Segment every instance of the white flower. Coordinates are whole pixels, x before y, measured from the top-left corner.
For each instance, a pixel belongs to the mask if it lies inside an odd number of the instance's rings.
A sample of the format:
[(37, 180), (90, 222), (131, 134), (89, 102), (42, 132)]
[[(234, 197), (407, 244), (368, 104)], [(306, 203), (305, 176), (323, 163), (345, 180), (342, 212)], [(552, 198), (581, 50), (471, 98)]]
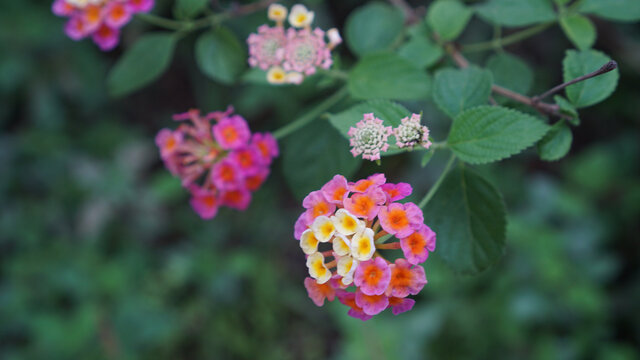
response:
[(280, 67), (275, 66), (269, 69), (267, 73), (267, 81), (272, 84), (282, 84), (286, 82), (286, 72)]
[(279, 23), (285, 20), (287, 16), (287, 9), (286, 7), (279, 4), (271, 4), (268, 8), (268, 18), (271, 20)]
[(298, 4), (293, 6), (290, 13), (288, 18), (289, 22), (293, 27), (300, 28), (310, 26), (313, 21), (314, 17), (314, 12), (308, 11), (304, 5)]

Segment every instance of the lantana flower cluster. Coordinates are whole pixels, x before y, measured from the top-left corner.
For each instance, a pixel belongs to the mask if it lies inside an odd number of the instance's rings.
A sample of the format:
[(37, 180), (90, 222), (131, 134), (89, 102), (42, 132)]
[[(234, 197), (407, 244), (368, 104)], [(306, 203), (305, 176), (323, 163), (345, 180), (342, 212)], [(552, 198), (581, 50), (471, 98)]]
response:
[[(199, 110), (193, 109), (185, 113), (174, 115), (173, 120), (184, 122), (175, 130), (163, 129), (156, 135), (156, 143), (159, 148), (162, 160), (169, 171), (182, 180), (182, 185), (191, 192), (190, 204), (202, 219), (214, 218), (220, 206), (225, 206), (239, 210), (246, 210), (251, 200), (251, 193), (259, 188), (268, 176), (271, 162), (279, 153), (277, 142), (270, 133), (251, 133), (247, 122), (239, 115), (233, 115), (233, 108), (229, 107), (225, 112), (212, 112), (202, 116)], [(212, 120), (216, 121), (214, 125), (210, 125)]]
[(381, 153), (386, 152), (389, 148), (388, 137), (392, 135), (396, 137), (396, 146), (399, 148), (407, 148), (412, 149), (416, 146), (421, 146), (428, 149), (432, 144), (429, 138), (429, 129), (425, 126), (421, 124), (421, 114), (413, 114), (409, 117), (401, 118), (401, 123), (395, 128), (388, 126), (384, 126), (384, 121), (375, 117), (373, 113), (365, 113), (362, 120), (357, 123), (355, 127), (350, 128), (348, 134), (350, 137), (351, 152), (355, 158), (361, 154), (363, 158), (373, 161), (380, 159)]
[(77, 41), (90, 36), (102, 51), (107, 51), (113, 49), (119, 42), (120, 29), (126, 25), (131, 19), (133, 14), (143, 12), (148, 12), (154, 7), (154, 0), (55, 0), (52, 6), (53, 13), (59, 16), (69, 17), (69, 19), (65, 26), (65, 33), (72, 39)]
[[(422, 210), (412, 202), (401, 203), (397, 202), (412, 193), (412, 187), (406, 183), (387, 183), (384, 174), (376, 174), (351, 184), (343, 176), (337, 175), (319, 190), (311, 192), (303, 201), (304, 211), (295, 224), (294, 235), (306, 256), (309, 275), (304, 282), (309, 296), (317, 306), (323, 306), (325, 299), (332, 301), (337, 297), (339, 301), (350, 308), (348, 315), (365, 321), (389, 308), (396, 315), (412, 309), (416, 302), (407, 296), (418, 294), (427, 282), (424, 269), (420, 266), (435, 249), (436, 235), (424, 222)], [(403, 255), (392, 262), (383, 257), (380, 251), (401, 249)], [(394, 237), (399, 240), (394, 242), (383, 242)]]
[[(268, 18), (277, 24), (273, 26), (263, 25), (257, 29), (257, 33), (252, 33), (247, 40), (249, 51), (249, 65), (267, 71), (267, 80), (273, 84), (300, 84), (306, 76), (314, 74), (318, 68), (328, 69), (332, 65), (331, 50), (343, 41), (337, 29), (333, 28), (326, 32), (319, 28), (312, 29), (311, 25), (314, 18), (314, 12), (309, 11), (304, 5), (297, 4), (292, 7), (290, 13), (285, 6), (273, 4), (268, 7)], [(284, 24), (286, 19), (292, 27), (285, 29)], [(324, 41), (326, 36), (328, 43)]]

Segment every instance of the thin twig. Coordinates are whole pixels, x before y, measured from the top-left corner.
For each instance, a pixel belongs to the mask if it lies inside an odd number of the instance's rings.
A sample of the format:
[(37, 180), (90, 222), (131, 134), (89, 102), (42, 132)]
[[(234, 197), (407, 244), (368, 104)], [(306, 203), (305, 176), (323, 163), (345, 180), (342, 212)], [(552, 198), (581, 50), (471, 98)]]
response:
[(605, 64), (597, 70), (585, 75), (576, 78), (572, 80), (559, 85), (538, 96), (533, 97), (533, 102), (536, 103), (551, 95), (552, 95), (565, 88), (573, 84), (595, 77), (609, 72), (615, 70), (618, 66), (616, 61), (611, 60)]

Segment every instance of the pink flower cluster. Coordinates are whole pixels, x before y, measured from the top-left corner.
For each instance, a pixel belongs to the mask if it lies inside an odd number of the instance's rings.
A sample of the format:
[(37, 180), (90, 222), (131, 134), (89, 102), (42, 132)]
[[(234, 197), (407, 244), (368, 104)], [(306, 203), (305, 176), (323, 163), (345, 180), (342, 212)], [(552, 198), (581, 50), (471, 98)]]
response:
[[(351, 184), (343, 176), (337, 175), (319, 190), (311, 192), (303, 201), (304, 211), (295, 223), (294, 234), (307, 258), (309, 274), (304, 283), (310, 297), (317, 306), (323, 306), (325, 299), (332, 301), (336, 298), (350, 308), (347, 314), (365, 321), (389, 308), (396, 315), (412, 309), (415, 303), (408, 295), (417, 295), (427, 282), (423, 267), (418, 266), (428, 258), (429, 252), (435, 251), (436, 235), (424, 222), (422, 210), (412, 202), (402, 203), (396, 202), (410, 195), (412, 191), (411, 185), (404, 183), (387, 183), (384, 174), (375, 174)], [(402, 250), (402, 256), (391, 262), (380, 255), (381, 250)], [(394, 236), (398, 241), (386, 242)], [(328, 246), (323, 251), (320, 246)], [(324, 260), (333, 257), (331, 261)]]
[(393, 134), (396, 139), (396, 146), (399, 148), (407, 148), (411, 149), (418, 145), (422, 146), (427, 149), (432, 145), (429, 139), (429, 129), (425, 126), (421, 125), (421, 114), (412, 114), (410, 118), (406, 117), (402, 119), (400, 125), (394, 129), (389, 126), (384, 126), (384, 121), (375, 117), (373, 113), (368, 113), (363, 115), (363, 119), (356, 124), (356, 127), (351, 127), (348, 132), (350, 138), (351, 152), (355, 158), (360, 155), (364, 158), (372, 161), (379, 160), (382, 153), (386, 152), (389, 148), (388, 137)]
[[(269, 9), (269, 18), (277, 23), (272, 27), (265, 24), (259, 27), (256, 33), (251, 33), (247, 40), (249, 48), (249, 57), (248, 61), (250, 66), (268, 70), (267, 79), (270, 83), (277, 84), (289, 83), (298, 84), (304, 80), (304, 76), (314, 74), (318, 68), (328, 69), (332, 65), (331, 50), (343, 41), (336, 29), (331, 29), (326, 32), (319, 28), (312, 29), (311, 26), (314, 16), (313, 12), (308, 11), (303, 5), (294, 5), (288, 18), (291, 28), (284, 29), (284, 21), (287, 17), (287, 10), (283, 5), (272, 4)], [(325, 43), (325, 36), (330, 41)]]
[[(174, 115), (174, 121), (184, 121), (176, 130), (164, 129), (160, 130), (156, 137), (156, 143), (159, 148), (162, 160), (172, 174), (181, 178), (183, 186), (191, 192), (191, 206), (204, 219), (211, 219), (216, 215), (220, 206), (225, 206), (244, 211), (251, 201), (251, 192), (256, 191), (268, 176), (271, 162), (279, 154), (278, 146), (274, 137), (268, 133), (251, 133), (247, 122), (240, 115), (232, 115), (234, 109), (230, 106), (225, 112), (212, 112), (202, 116), (199, 110), (194, 109), (185, 113)], [(215, 120), (215, 124), (211, 126), (211, 120)]]
[(55, 0), (52, 6), (53, 13), (59, 16), (69, 17), (69, 20), (65, 26), (65, 32), (72, 40), (79, 40), (91, 36), (93, 40), (101, 50), (106, 51), (113, 49), (119, 42), (120, 29), (128, 23), (131, 19), (133, 14), (143, 12), (148, 12), (154, 7), (154, 0)]

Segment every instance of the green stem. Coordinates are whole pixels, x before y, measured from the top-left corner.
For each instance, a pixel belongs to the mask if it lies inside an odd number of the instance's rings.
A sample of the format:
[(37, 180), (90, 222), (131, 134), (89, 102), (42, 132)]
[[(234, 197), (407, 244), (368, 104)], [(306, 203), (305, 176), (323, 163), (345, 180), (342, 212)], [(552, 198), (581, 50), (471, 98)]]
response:
[(311, 122), (323, 113), (346, 97), (348, 89), (344, 87), (329, 97), (305, 114), (294, 121), (278, 129), (272, 133), (276, 139), (280, 139), (301, 128)]
[(444, 179), (450, 170), (455, 161), (455, 156), (456, 155), (452, 154), (443, 171), (440, 176), (436, 181), (429, 191), (420, 202), (418, 205), (421, 209), (425, 209), (424, 208), (435, 194), (442, 183)]
[(169, 19), (158, 16), (153, 14), (145, 13), (137, 13), (136, 17), (150, 24), (167, 29), (172, 30), (182, 30), (187, 27), (187, 23), (179, 21)]
[(530, 27), (505, 37), (489, 41), (465, 45), (462, 45), (462, 52), (477, 52), (495, 49), (499, 48), (518, 42), (535, 35), (545, 30), (555, 24), (555, 20), (554, 22), (549, 22)]

